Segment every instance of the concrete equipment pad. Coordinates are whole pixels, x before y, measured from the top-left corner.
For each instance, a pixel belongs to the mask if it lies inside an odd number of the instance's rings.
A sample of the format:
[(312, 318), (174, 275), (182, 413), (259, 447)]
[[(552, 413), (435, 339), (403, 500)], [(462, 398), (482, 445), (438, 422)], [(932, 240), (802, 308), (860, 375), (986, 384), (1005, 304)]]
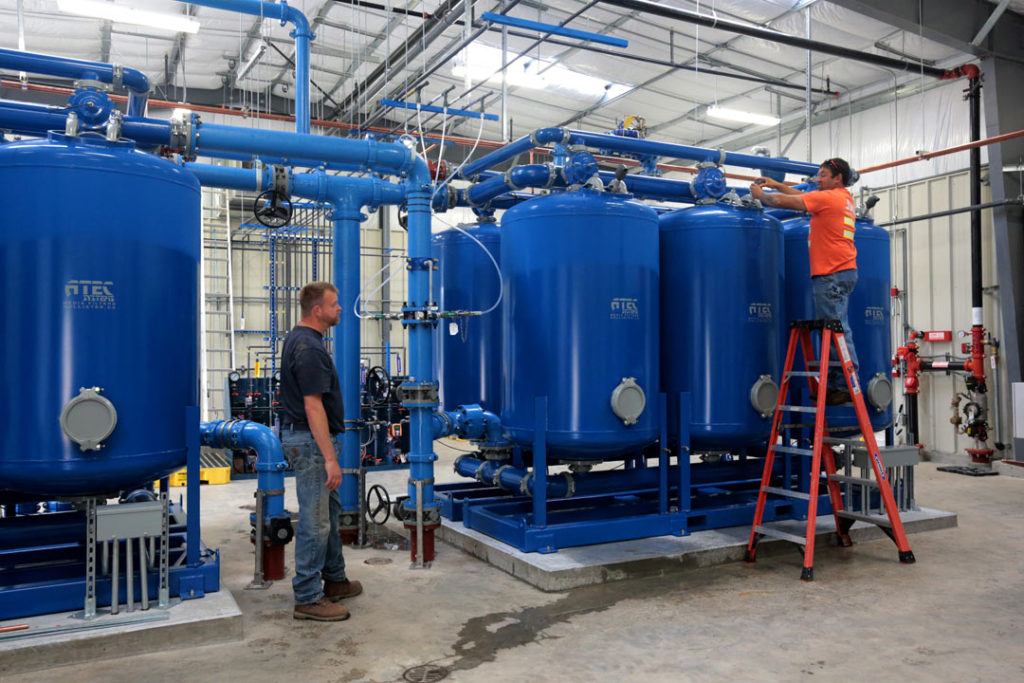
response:
[(118, 615), (103, 615), (91, 621), (73, 617), (71, 611), (0, 622), (0, 628), (27, 625), (27, 629), (0, 633), (0, 680), (9, 675), (106, 659), (115, 659), (148, 653), (242, 640), (242, 613), (229, 590), (222, 590), (199, 599), (183, 601), (174, 598), (169, 609), (161, 610), (152, 603), (150, 610), (126, 612), (123, 604)]
[[(666, 536), (563, 549), (551, 554), (524, 553), (479, 532), (465, 528), (462, 524), (443, 519), (437, 533), (439, 538), (544, 591), (550, 592), (638, 577), (655, 576), (742, 560), (750, 533), (749, 526), (700, 531), (684, 537)], [(957, 513), (925, 508), (901, 514), (906, 533), (912, 533), (957, 527)], [(883, 531), (874, 525), (857, 521), (849, 532), (854, 543), (886, 538)], [(792, 544), (781, 540), (764, 538), (759, 546), (758, 557), (777, 552), (779, 548), (791, 548)], [(830, 514), (818, 517), (816, 533), (819, 538), (835, 532), (834, 517)], [(805, 527), (803, 521), (791, 520), (770, 525), (803, 536)], [(897, 549), (893, 546), (894, 562)]]

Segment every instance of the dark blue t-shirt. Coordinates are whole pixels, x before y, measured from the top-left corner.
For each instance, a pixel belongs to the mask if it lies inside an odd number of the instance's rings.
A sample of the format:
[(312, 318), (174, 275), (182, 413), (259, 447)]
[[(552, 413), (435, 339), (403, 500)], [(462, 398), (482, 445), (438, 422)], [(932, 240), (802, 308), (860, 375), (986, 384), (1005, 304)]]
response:
[(322, 336), (316, 329), (297, 324), (287, 336), (282, 350), (280, 387), (281, 419), (282, 426), (309, 429), (304, 404), (304, 396), (320, 394), (327, 417), (329, 430), (332, 435), (344, 432), (344, 412), (339, 379), (332, 359), (324, 345)]

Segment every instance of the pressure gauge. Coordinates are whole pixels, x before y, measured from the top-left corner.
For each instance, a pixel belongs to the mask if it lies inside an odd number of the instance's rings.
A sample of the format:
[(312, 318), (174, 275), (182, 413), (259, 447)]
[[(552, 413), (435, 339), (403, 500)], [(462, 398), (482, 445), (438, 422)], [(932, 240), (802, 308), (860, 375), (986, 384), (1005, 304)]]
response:
[(229, 373), (228, 377), (229, 381), (234, 382), (235, 382), (239, 381), (240, 377), (239, 373), (234, 371), (230, 373)]
[(273, 379), (278, 382), (282, 381), (281, 380), (281, 370), (276, 370), (273, 376)]

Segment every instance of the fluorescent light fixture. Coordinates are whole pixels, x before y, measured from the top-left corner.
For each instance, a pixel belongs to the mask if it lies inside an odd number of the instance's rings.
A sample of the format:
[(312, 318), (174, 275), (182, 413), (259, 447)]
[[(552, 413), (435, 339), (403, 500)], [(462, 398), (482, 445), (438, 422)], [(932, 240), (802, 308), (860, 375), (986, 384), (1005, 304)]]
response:
[[(594, 97), (604, 96), (610, 99), (628, 92), (632, 86), (590, 76), (544, 60), (521, 58), (509, 64), (506, 73), (507, 83), (512, 86), (565, 93), (571, 95)], [(467, 77), (479, 81), (486, 79), (493, 83), (501, 82), (502, 55), (501, 50), (473, 42), (457, 56), (451, 71), (452, 75), (459, 78)]]
[(719, 105), (713, 105), (706, 110), (709, 117), (764, 126), (776, 125), (781, 121), (777, 117), (717, 106)]
[(261, 41), (252, 52), (245, 65), (237, 72), (236, 81), (244, 79), (247, 75), (266, 52), (267, 47), (266, 43)]
[(200, 25), (199, 21), (186, 15), (142, 10), (115, 3), (96, 0), (57, 0), (58, 9), (65, 13), (109, 20), (113, 22), (129, 24), (175, 32), (182, 32), (194, 34), (198, 32)]

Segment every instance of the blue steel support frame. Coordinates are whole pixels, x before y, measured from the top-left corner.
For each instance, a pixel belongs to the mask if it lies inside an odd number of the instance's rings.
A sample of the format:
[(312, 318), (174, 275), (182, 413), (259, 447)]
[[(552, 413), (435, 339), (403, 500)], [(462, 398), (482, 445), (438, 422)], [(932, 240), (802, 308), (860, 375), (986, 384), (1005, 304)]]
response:
[[(548, 420), (547, 403), (547, 396), (535, 398), (535, 416), (533, 462), (534, 483), (533, 504), (533, 527), (542, 529), (547, 526), (547, 465), (546, 436)], [(549, 552), (554, 549), (545, 546), (541, 552)]]

